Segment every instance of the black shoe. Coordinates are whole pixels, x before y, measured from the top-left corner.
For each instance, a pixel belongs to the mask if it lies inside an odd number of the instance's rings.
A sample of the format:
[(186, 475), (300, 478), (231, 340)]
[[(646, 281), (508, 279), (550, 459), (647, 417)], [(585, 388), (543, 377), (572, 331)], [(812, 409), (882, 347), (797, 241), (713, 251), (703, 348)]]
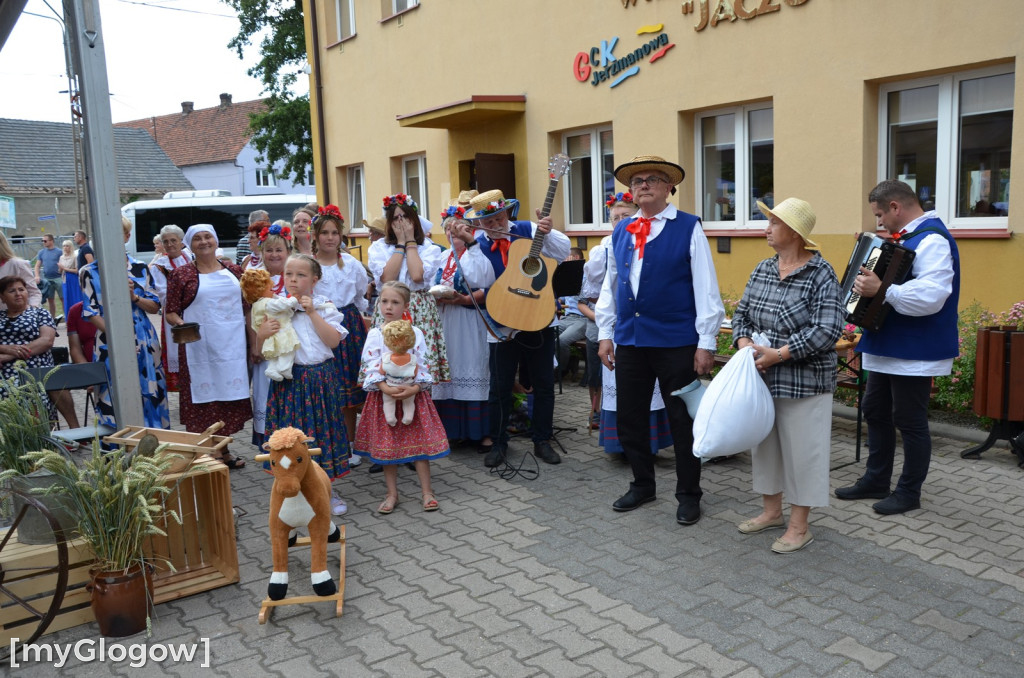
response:
[(681, 525), (691, 525), (697, 523), (701, 517), (701, 513), (699, 501), (694, 502), (686, 502), (679, 505), (676, 516), (677, 523)]
[(368, 472), (372, 474), (379, 473), (383, 472), (383, 468), (381, 464), (374, 463), (369, 466)]
[(890, 515), (901, 514), (911, 510), (920, 509), (920, 501), (917, 499), (912, 499), (892, 493), (882, 500), (876, 503), (872, 506), (875, 512), (884, 515)]
[(493, 468), (499, 466), (504, 463), (507, 450), (505, 446), (494, 445), (485, 457), (484, 464), (486, 467)]
[(854, 485), (835, 489), (834, 493), (837, 498), (846, 500), (867, 499), (884, 499), (890, 496), (889, 489), (872, 489), (863, 485), (859, 479)]
[(656, 495), (644, 496), (640, 495), (636, 491), (631, 489), (631, 490), (614, 502), (612, 506), (613, 510), (620, 512), (626, 512), (634, 510), (646, 503), (652, 502), (656, 499)]
[(555, 451), (553, 449), (548, 441), (539, 442), (534, 444), (534, 454), (547, 464), (561, 464), (561, 456)]

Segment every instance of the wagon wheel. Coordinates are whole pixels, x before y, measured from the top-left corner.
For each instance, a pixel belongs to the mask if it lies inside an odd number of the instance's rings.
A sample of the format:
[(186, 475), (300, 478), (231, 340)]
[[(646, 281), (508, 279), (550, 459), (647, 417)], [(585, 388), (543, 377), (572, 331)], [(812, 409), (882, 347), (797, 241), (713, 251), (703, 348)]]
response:
[[(32, 643), (44, 633), (59, 611), (67, 588), (69, 561), (64, 532), (57, 520), (37, 498), (12, 488), (0, 488), (0, 507), (14, 507), (16, 497), (22, 504), (19, 510), (10, 509), (13, 519), (6, 532), (0, 530), (0, 623), (0, 662), (5, 663), (10, 653), (10, 638), (18, 638), (20, 644)], [(31, 547), (22, 546), (16, 539), (16, 529), (30, 511), (38, 511), (51, 527), (53, 542)], [(38, 556), (22, 557), (25, 548), (40, 551)]]

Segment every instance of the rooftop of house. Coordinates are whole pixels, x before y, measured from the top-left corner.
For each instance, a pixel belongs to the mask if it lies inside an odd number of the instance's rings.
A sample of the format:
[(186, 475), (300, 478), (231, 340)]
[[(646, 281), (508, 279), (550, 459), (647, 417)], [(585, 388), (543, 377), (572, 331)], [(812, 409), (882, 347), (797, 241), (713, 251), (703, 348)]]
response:
[(114, 127), (144, 129), (150, 134), (178, 167), (224, 162), (234, 162), (250, 139), (249, 126), (250, 115), (265, 106), (263, 100), (257, 100), (233, 103), (230, 94), (220, 94), (221, 104), (211, 108), (195, 109), (193, 102), (182, 102), (182, 110), (177, 113), (118, 123)]
[[(72, 124), (0, 118), (0, 190), (9, 194), (73, 192), (76, 186)], [(140, 130), (130, 129), (114, 129), (114, 142), (119, 190), (123, 193), (150, 193), (193, 188), (190, 182), (151, 137)]]

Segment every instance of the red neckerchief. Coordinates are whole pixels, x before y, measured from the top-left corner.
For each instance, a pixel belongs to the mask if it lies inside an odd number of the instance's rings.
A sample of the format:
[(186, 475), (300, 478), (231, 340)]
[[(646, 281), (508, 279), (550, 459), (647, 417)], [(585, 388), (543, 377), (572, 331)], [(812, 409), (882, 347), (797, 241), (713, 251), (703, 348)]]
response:
[[(172, 270), (176, 269), (178, 265), (174, 263), (174, 258), (168, 257), (169, 263)], [(183, 255), (178, 255), (181, 256)]]
[(644, 217), (639, 217), (627, 225), (626, 229), (629, 233), (634, 234), (636, 242), (636, 247), (639, 259), (643, 259), (646, 240), (650, 232), (651, 226), (651, 221)]
[(907, 235), (907, 230), (904, 228), (897, 233), (892, 237), (893, 241), (898, 243), (898, 241)]
[(507, 266), (508, 262), (508, 252), (510, 245), (510, 240), (504, 238), (493, 241), (491, 248), (492, 253), (493, 252), (500, 249), (503, 265)]
[(448, 259), (442, 272), (441, 282), (445, 282), (446, 281), (453, 282), (455, 273), (457, 269), (456, 254), (454, 249), (450, 251)]
[(412, 317), (411, 314), (408, 309), (403, 312), (402, 316), (402, 320), (404, 320), (410, 323), (411, 325), (412, 321)]

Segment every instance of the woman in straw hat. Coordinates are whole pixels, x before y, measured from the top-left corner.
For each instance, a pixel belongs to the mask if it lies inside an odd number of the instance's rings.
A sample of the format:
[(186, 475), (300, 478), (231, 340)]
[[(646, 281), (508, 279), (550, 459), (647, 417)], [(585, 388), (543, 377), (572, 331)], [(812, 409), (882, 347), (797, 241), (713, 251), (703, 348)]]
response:
[[(368, 250), (368, 262), (377, 290), (385, 282), (396, 280), (406, 284), (413, 293), (409, 306), (410, 322), (423, 331), (427, 349), (425, 357), (435, 384), (448, 381), (450, 377), (445, 340), (436, 301), (428, 290), (433, 284), (433, 274), (441, 264), (446, 252), (426, 238), (417, 205), (412, 197), (401, 193), (383, 198), (386, 223), (386, 238), (372, 243)], [(373, 323), (375, 327), (381, 325), (383, 319), (378, 309), (374, 314)]]
[[(832, 397), (836, 383), (836, 341), (841, 335), (842, 311), (838, 281), (833, 270), (810, 237), (816, 218), (808, 202), (790, 197), (771, 209), (759, 201), (757, 206), (768, 220), (766, 239), (777, 254), (761, 262), (753, 272), (732, 320), (734, 343), (739, 348), (754, 346), (757, 367), (766, 379), (775, 405), (775, 423), (769, 436), (752, 451), (753, 490), (763, 496), (763, 511), (757, 516), (738, 525), (739, 532), (749, 534), (786, 526), (781, 509), (784, 494), (791, 503), (790, 521), (785, 533), (770, 547), (775, 553), (790, 553), (802, 549), (814, 540), (808, 526), (810, 508), (829, 505), (829, 463)], [(758, 331), (769, 337), (766, 345), (755, 344), (752, 338)]]

